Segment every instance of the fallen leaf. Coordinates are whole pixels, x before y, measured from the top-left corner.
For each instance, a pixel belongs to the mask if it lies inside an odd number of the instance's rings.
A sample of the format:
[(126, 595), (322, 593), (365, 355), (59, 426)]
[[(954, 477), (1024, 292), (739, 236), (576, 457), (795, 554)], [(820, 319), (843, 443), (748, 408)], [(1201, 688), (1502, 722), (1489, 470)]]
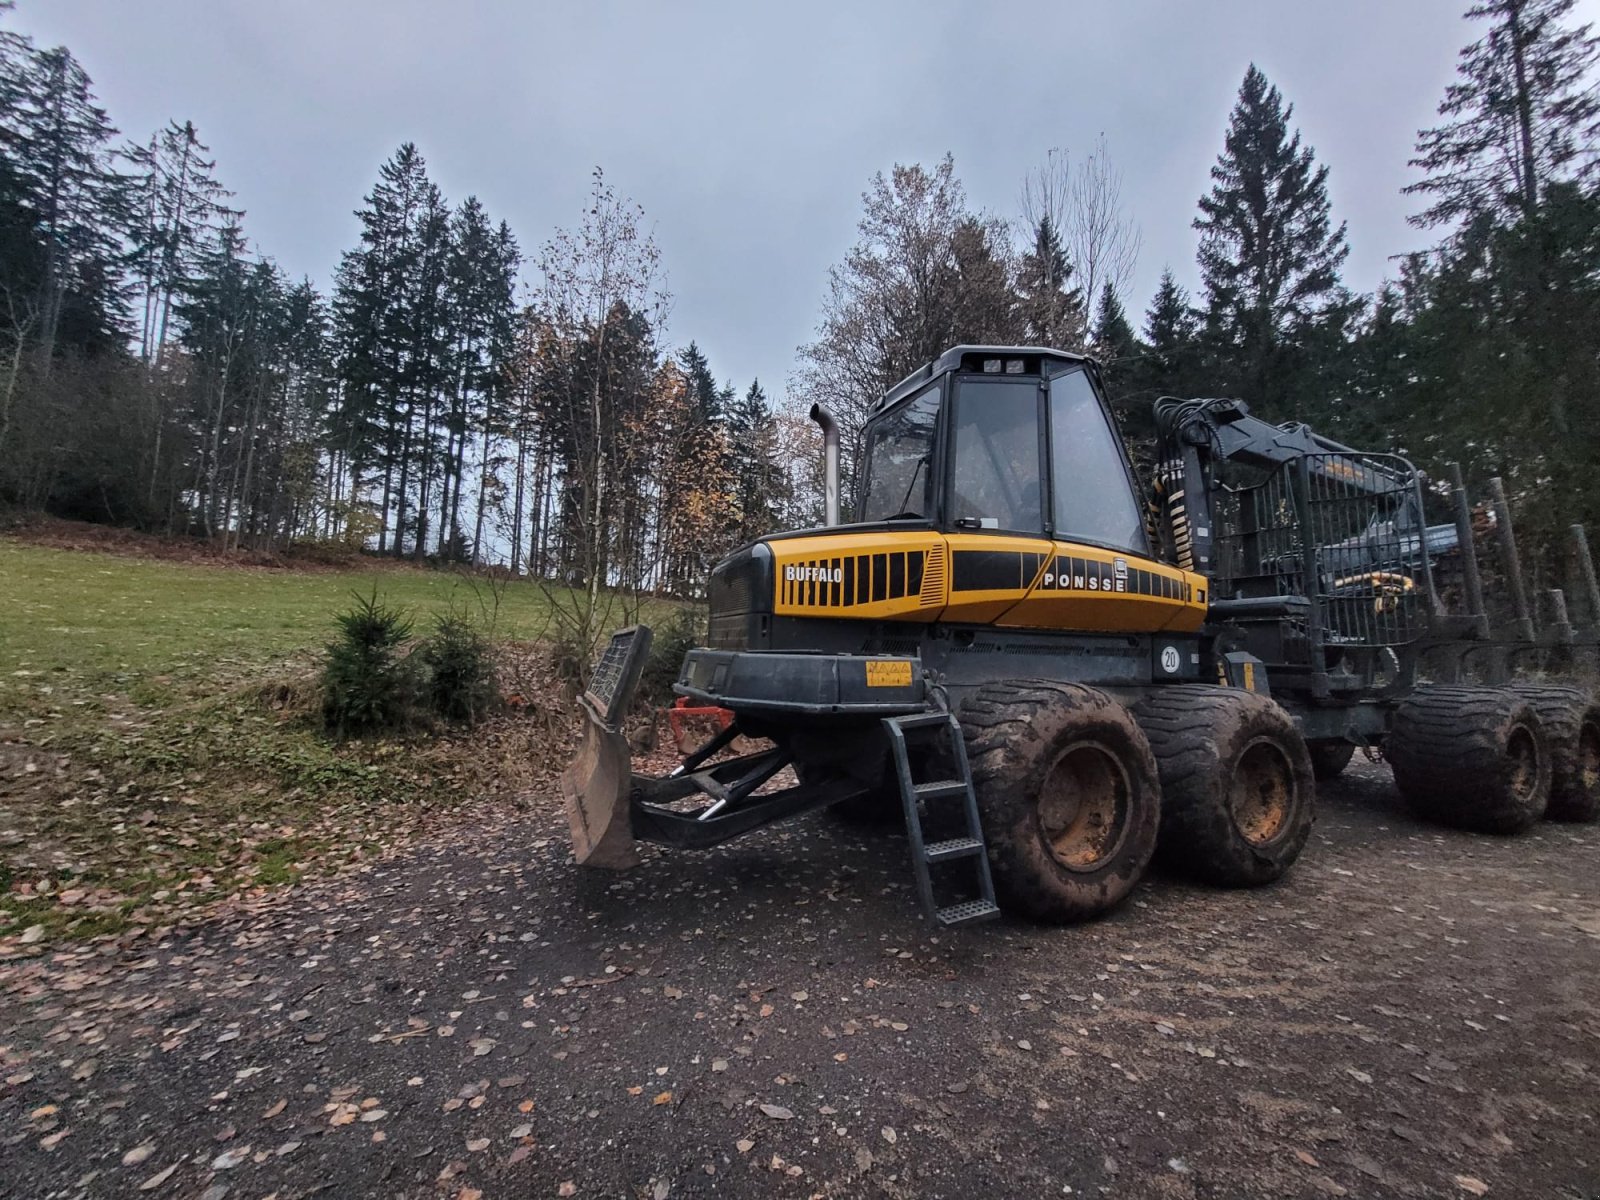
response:
[(140, 1191), (151, 1191), (159, 1187), (169, 1179), (176, 1171), (182, 1160), (180, 1160), (152, 1176), (139, 1185)]
[(803, 990), (797, 990), (791, 994), (791, 999), (797, 1002), (804, 1002), (808, 1000), (809, 996), (807, 992)]
[(388, 1114), (386, 1110), (380, 1108), (376, 1108), (367, 1111), (361, 1114), (360, 1120), (365, 1123), (371, 1123), (385, 1118)]
[(514, 1139), (519, 1139), (527, 1137), (531, 1135), (533, 1128), (532, 1123), (524, 1123), (512, 1128), (509, 1136)]
[(755, 1146), (755, 1141), (748, 1139), (741, 1139), (736, 1142), (736, 1147), (741, 1154), (749, 1152)]
[(1352, 1068), (1346, 1068), (1346, 1073), (1359, 1082), (1365, 1084), (1370, 1084), (1372, 1081), (1372, 1076), (1365, 1072)]
[(1463, 1175), (1456, 1175), (1454, 1180), (1458, 1187), (1474, 1196), (1484, 1196), (1488, 1191), (1488, 1185), (1478, 1177)]
[(713, 1072), (724, 1072), (728, 1070), (730, 1064), (728, 1059), (719, 1058), (712, 1061), (711, 1068)]
[(1300, 1149), (1295, 1149), (1293, 1152), (1296, 1158), (1305, 1165), (1312, 1167), (1320, 1167), (1320, 1162), (1312, 1155), (1308, 1152)]
[(285, 1110), (287, 1102), (286, 1098), (279, 1100), (261, 1113), (263, 1119), (269, 1119), (281, 1114)]
[(40, 1147), (47, 1150), (53, 1149), (57, 1145), (72, 1131), (69, 1126), (41, 1138), (39, 1142)]
[(568, 1198), (576, 1195), (577, 1190), (575, 1184), (569, 1180), (561, 1183), (558, 1188), (558, 1196), (564, 1198)]
[(795, 1114), (789, 1109), (782, 1106), (764, 1103), (759, 1106), (762, 1113), (773, 1120), (792, 1120)]
[(759, 1011), (759, 1017), (766, 1018), (772, 1016), (775, 1010), (771, 1004), (763, 1004)]
[(486, 1138), (469, 1139), (466, 1143), (467, 1150), (474, 1153), (484, 1151), (490, 1144), (490, 1139)]
[(212, 1170), (229, 1170), (239, 1165), (249, 1155), (250, 1146), (242, 1146), (225, 1151), (212, 1160), (210, 1165)]
[(530, 1099), (525, 1099), (517, 1105), (518, 1112), (525, 1114), (531, 1112), (534, 1107), (534, 1102)]
[(673, 1093), (670, 1091), (663, 1091), (655, 1096), (652, 1103), (656, 1106), (660, 1106), (670, 1104), (673, 1098)]
[(882, 1136), (885, 1141), (891, 1144), (897, 1143), (898, 1137), (896, 1130), (891, 1126), (883, 1126), (880, 1131)]
[(121, 1161), (123, 1166), (134, 1166), (142, 1164), (153, 1154), (155, 1147), (154, 1142), (148, 1142), (138, 1146), (134, 1147), (123, 1154)]

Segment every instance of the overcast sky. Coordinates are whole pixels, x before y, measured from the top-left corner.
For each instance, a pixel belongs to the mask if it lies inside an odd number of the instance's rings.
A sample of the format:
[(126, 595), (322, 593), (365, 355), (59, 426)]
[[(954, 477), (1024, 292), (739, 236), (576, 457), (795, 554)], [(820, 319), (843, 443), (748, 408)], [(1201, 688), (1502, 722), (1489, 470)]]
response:
[[(1400, 194), (1416, 129), (1430, 123), (1460, 47), (1477, 36), (1460, 15), (1468, 0), (1194, 0), (960, 4), (931, 0), (908, 3), (548, 3), (412, 0), (20, 0), (9, 24), (46, 45), (65, 44), (83, 61), (118, 128), (141, 141), (170, 118), (194, 120), (246, 215), (248, 236), (289, 271), (327, 285), (340, 253), (357, 239), (354, 210), (399, 142), (415, 140), (451, 200), (473, 193), (513, 227), (530, 258), (554, 227), (577, 224), (593, 166), (644, 207), (670, 274), (673, 344), (698, 340), (719, 376), (745, 386), (754, 375), (778, 392), (815, 325), (828, 269), (851, 245), (867, 180), (896, 162), (933, 162), (948, 150), (975, 206), (1013, 217), (1022, 178), (1053, 146), (1084, 151), (1102, 131), (1125, 178), (1125, 194), (1144, 239), (1131, 309), (1137, 323), (1164, 264), (1195, 286), (1193, 215), (1246, 65), (1254, 60), (1295, 106), (1295, 123), (1330, 171), (1334, 212), (1349, 224), (1348, 286), (1370, 292), (1392, 268), (1389, 257), (1426, 243), (1404, 220), (1416, 203)], [(1584, 20), (1600, 19), (1600, 0), (1579, 0)]]

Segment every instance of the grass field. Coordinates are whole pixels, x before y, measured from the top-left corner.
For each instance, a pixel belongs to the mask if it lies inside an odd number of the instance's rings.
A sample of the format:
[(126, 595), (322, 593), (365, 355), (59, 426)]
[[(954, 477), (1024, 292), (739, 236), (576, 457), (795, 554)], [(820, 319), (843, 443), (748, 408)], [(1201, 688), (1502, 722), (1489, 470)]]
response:
[[(243, 889), (294, 880), (306, 871), (376, 853), (463, 802), (506, 797), (529, 785), (563, 755), (570, 729), (542, 644), (554, 628), (545, 590), (523, 580), (493, 587), (481, 577), (376, 563), (363, 569), (302, 571), (176, 562), (41, 546), (0, 538), (0, 934), (87, 935), (157, 923)], [(503, 688), (525, 701), (516, 712), (470, 730), (438, 728), (401, 737), (334, 744), (317, 729), (314, 679), (337, 613), (374, 590), (389, 604), (407, 610), (421, 636), (436, 615), (463, 611), (502, 644)]]

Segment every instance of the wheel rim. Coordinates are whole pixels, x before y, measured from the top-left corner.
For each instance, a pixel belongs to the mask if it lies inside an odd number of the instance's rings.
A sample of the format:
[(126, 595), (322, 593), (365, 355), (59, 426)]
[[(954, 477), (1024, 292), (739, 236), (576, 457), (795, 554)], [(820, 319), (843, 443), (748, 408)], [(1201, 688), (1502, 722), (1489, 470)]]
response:
[(1254, 845), (1264, 845), (1277, 838), (1288, 824), (1297, 791), (1293, 765), (1281, 747), (1270, 739), (1260, 739), (1247, 746), (1239, 758), (1233, 775), (1229, 798), (1231, 814), (1236, 827), (1245, 840)]
[(1600, 786), (1600, 726), (1586, 720), (1580, 727), (1578, 742), (1578, 771), (1581, 788), (1586, 795), (1594, 793)]
[(1133, 788), (1120, 758), (1098, 742), (1079, 742), (1063, 751), (1045, 777), (1037, 808), (1041, 837), (1055, 861), (1070, 870), (1082, 872), (1095, 870), (1113, 857), (1126, 836)]
[(1537, 742), (1532, 732), (1524, 726), (1518, 725), (1511, 733), (1507, 745), (1507, 756), (1511, 764), (1509, 784), (1514, 795), (1520, 802), (1530, 799), (1537, 789), (1539, 773), (1539, 759)]

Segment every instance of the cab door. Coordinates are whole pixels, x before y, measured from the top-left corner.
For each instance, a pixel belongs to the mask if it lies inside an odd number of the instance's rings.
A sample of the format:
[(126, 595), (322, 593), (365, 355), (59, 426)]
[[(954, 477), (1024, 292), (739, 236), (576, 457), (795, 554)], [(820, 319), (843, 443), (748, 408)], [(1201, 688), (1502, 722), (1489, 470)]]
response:
[(947, 427), (947, 464), (944, 515), (950, 565), (948, 602), (941, 620), (983, 624), (992, 623), (1020, 602), (1037, 583), (1052, 552), (1045, 525), (1045, 458), (1041, 439), (1043, 395), (1037, 375), (1009, 376), (998, 374), (961, 374), (952, 390)]

